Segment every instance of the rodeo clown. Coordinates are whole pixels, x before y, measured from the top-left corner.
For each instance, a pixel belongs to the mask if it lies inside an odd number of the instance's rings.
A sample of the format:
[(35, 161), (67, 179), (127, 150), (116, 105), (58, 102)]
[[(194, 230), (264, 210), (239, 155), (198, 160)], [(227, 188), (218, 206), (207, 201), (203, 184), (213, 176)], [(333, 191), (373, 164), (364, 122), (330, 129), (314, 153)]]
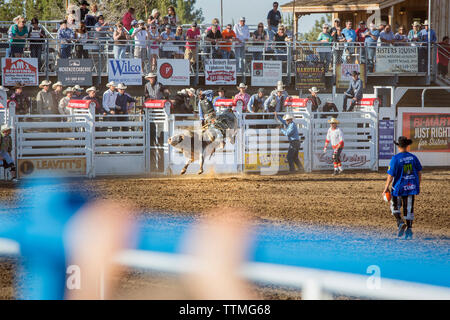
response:
[(337, 119), (333, 117), (327, 122), (330, 123), (330, 127), (328, 130), (326, 138), (323, 152), (326, 153), (328, 145), (330, 142), (333, 149), (333, 155), (332, 157), (334, 166), (334, 170), (333, 175), (339, 174), (343, 172), (342, 164), (341, 163), (340, 156), (344, 146), (344, 142), (343, 133), (341, 129), (336, 126), (340, 123)]
[[(383, 194), (387, 195), (391, 194), (390, 205), (392, 213), (396, 219), (398, 228), (398, 237), (402, 237), (405, 232), (405, 239), (412, 238), (412, 227), (414, 216), (414, 197), (420, 193), (421, 173), (422, 167), (420, 162), (416, 156), (407, 151), (408, 146), (412, 144), (413, 141), (404, 136), (400, 136), (398, 142), (394, 141), (398, 148), (399, 153), (392, 158), (389, 165), (387, 178)], [(403, 215), (406, 223), (402, 220), (400, 210), (403, 204)], [(392, 190), (389, 194), (389, 187), (392, 182)], [(389, 201), (389, 196), (384, 199)]]

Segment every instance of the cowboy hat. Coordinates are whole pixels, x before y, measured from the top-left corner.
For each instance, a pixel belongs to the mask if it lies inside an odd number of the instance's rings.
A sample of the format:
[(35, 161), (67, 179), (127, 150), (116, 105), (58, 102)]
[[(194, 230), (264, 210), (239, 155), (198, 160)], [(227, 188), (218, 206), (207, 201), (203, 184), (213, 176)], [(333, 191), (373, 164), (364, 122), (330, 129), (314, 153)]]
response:
[(50, 86), (52, 82), (48, 80), (43, 80), (39, 86), (39, 88), (41, 88), (45, 86)]
[(244, 83), (240, 83), (238, 87), (236, 88), (241, 89), (239, 88), (247, 89), (248, 88)]
[(327, 121), (329, 122), (327, 123), (331, 124), (336, 123), (334, 124), (339, 124), (340, 122), (335, 118), (333, 117)]
[(24, 84), (20, 83), (16, 83), (14, 87), (13, 88), (14, 90), (20, 88), (24, 88)]
[(52, 85), (53, 90), (54, 89), (58, 86), (63, 86), (62, 82), (59, 81), (55, 83)]
[(320, 91), (316, 88), (318, 87), (313, 87), (310, 89), (308, 89), (311, 93), (315, 92), (313, 93), (317, 93)]
[(140, 20), (139, 19), (138, 24), (144, 24), (146, 23), (142, 20)]
[(0, 85), (0, 89), (1, 91), (5, 91), (5, 92), (9, 91), (9, 89), (4, 87), (5, 86)]
[(2, 133), (6, 131), (11, 130), (11, 127), (7, 124), (5, 124), (1, 126), (1, 131)]
[(414, 142), (411, 140), (404, 136), (400, 136), (396, 142), (394, 139), (394, 144), (396, 145), (404, 148), (412, 144)]
[(259, 88), (258, 91), (258, 93), (264, 93), (264, 88)]
[(196, 92), (194, 88), (188, 88), (190, 89), (186, 89), (186, 92), (191, 94), (194, 95), (196, 94)]
[(69, 92), (74, 92), (74, 88), (70, 87), (67, 87), (63, 92), (63, 94), (67, 94)]
[(278, 81), (277, 82), (277, 87), (280, 86), (286, 87), (285, 86), (281, 80), (280, 80)]
[(97, 90), (94, 86), (92, 87), (91, 87), (87, 89), (86, 90), (87, 93), (91, 92), (89, 91), (93, 91), (97, 92)]
[(285, 86), (283, 85), (278, 84), (277, 87), (276, 91), (280, 92), (285, 91)]
[(119, 86), (118, 84), (117, 89), (121, 89), (124, 90), (128, 87), (123, 84), (124, 83), (119, 83)]
[(294, 118), (291, 114), (287, 114), (283, 116), (283, 120), (287, 121), (288, 120), (293, 120)]
[(151, 72), (144, 76), (145, 79), (150, 78), (158, 77), (157, 76), (155, 73)]
[(414, 27), (418, 26), (419, 27), (422, 25), (417, 21), (413, 21), (415, 22), (411, 25)]
[(424, 26), (428, 26), (429, 24), (428, 25), (428, 20), (425, 20), (423, 24)]
[(83, 91), (83, 87), (82, 89), (79, 85), (75, 85), (73, 88), (74, 91)]
[(117, 84), (113, 81), (112, 81), (108, 83), (107, 82), (106, 87), (112, 87), (110, 86), (117, 87)]

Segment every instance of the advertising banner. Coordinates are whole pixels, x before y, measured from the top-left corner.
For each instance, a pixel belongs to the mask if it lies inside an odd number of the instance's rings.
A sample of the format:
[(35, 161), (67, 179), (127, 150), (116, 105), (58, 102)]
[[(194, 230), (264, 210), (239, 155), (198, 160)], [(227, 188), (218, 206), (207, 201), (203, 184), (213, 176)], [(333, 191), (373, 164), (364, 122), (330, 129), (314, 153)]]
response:
[(393, 142), (395, 139), (395, 131), (394, 133), (395, 124), (394, 120), (379, 120), (379, 148), (378, 146), (379, 154), (379, 160), (390, 160), (395, 154), (395, 146)]
[(92, 75), (93, 61), (90, 59), (57, 59), (57, 67), (58, 81), (62, 82), (63, 86), (72, 86), (76, 85), (85, 86), (92, 86)]
[(47, 158), (45, 159), (18, 159), (18, 174), (20, 178), (24, 178), (42, 176), (53, 176), (57, 175), (66, 176), (86, 176), (86, 158)]
[(205, 85), (236, 85), (237, 80), (236, 77), (236, 60), (218, 59), (206, 59), (204, 64), (205, 72)]
[(188, 86), (190, 83), (190, 78), (189, 61), (185, 59), (158, 59), (157, 64), (158, 76), (158, 80), (161, 84), (165, 85), (182, 86)]
[(13, 86), (18, 83), (21, 83), (26, 86), (38, 86), (38, 58), (2, 58), (1, 64), (2, 72), (2, 82), (3, 86)]
[[(341, 160), (343, 168), (352, 169), (370, 169), (370, 151), (345, 151), (345, 147), (341, 154)], [(323, 153), (321, 152), (319, 153), (314, 153), (313, 158), (313, 170), (322, 169), (332, 169), (333, 165), (332, 152)]]
[(257, 86), (261, 87), (268, 86), (272, 86), (270, 87), (276, 86), (277, 81), (282, 80), (282, 61), (252, 61), (252, 66), (251, 64), (252, 69), (251, 86)]
[(413, 73), (418, 72), (418, 47), (404, 47), (386, 46), (376, 47), (376, 56), (375, 73), (388, 73), (411, 72)]
[(300, 90), (301, 89), (310, 89), (311, 87), (315, 87), (325, 89), (325, 70), (324, 63), (318, 62), (296, 61), (296, 89)]
[[(285, 171), (289, 171), (289, 165), (287, 159), (287, 152), (275, 152), (271, 153), (261, 153), (253, 154), (245, 153), (245, 161), (244, 172), (259, 172), (263, 170)], [(304, 153), (299, 151), (299, 159), (304, 167)]]
[(362, 80), (363, 84), (363, 88), (365, 88), (366, 84), (365, 83), (365, 66), (360, 64), (337, 64), (336, 67), (336, 87), (339, 88), (348, 89), (351, 79), (352, 81), (352, 77), (351, 75), (353, 71), (357, 71), (361, 73), (360, 74), (359, 78)]
[(123, 83), (126, 85), (142, 85), (142, 80), (143, 76), (142, 71), (141, 59), (108, 59), (108, 81), (114, 81), (118, 83)]

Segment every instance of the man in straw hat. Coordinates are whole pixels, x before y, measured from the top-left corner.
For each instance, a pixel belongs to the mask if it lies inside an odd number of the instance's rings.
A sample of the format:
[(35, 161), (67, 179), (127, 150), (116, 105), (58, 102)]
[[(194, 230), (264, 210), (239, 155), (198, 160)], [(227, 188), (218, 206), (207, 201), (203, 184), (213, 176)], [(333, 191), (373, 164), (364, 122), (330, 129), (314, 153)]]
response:
[[(353, 111), (354, 106), (362, 99), (363, 95), (363, 85), (362, 81), (359, 77), (360, 73), (357, 71), (353, 71), (352, 74), (352, 80), (350, 81), (348, 90), (344, 93), (343, 106), (342, 108), (343, 112), (349, 111), (349, 112)], [(347, 111), (347, 105), (348, 99), (352, 99), (349, 107)]]
[(9, 90), (10, 89), (3, 87), (5, 86), (0, 86), (0, 107), (6, 108), (7, 106), (7, 99), (8, 101), (7, 93)]
[(14, 100), (16, 103), (15, 114), (18, 115), (23, 115), (30, 114), (31, 105), (30, 103), (30, 99), (23, 92), (23, 84), (19, 83), (18, 83), (12, 88), (14, 89), (14, 93), (10, 96), (10, 100)]
[(288, 137), (289, 143), (289, 147), (288, 151), (287, 158), (289, 165), (289, 173), (296, 173), (295, 164), (298, 168), (298, 170), (303, 170), (303, 167), (298, 157), (300, 146), (300, 140), (297, 126), (294, 122), (294, 118), (291, 114), (287, 114), (282, 118), (280, 119), (276, 111), (275, 116), (278, 121), (285, 127), (281, 129), (281, 132)]
[(166, 99), (168, 98), (170, 94), (169, 90), (164, 87), (161, 83), (157, 81), (157, 76), (155, 73), (151, 72), (144, 76), (145, 80), (148, 80), (148, 82), (145, 86), (145, 95), (147, 99), (157, 100)]
[(106, 115), (107, 113), (103, 108), (96, 95), (97, 94), (97, 90), (96, 87), (92, 86), (86, 90), (87, 95), (83, 97), (83, 100), (89, 100), (95, 103), (95, 113), (98, 114), (102, 115)]
[(250, 96), (246, 91), (248, 87), (244, 83), (240, 83), (238, 87), (237, 88), (239, 91), (239, 93), (234, 96), (234, 101), (236, 104), (236, 101), (241, 100), (243, 101), (243, 112), (247, 111), (246, 110), (246, 108), (250, 99)]
[(328, 145), (331, 144), (333, 150), (333, 154), (332, 158), (333, 160), (334, 170), (333, 175), (339, 174), (343, 172), (342, 164), (340, 158), (340, 156), (344, 146), (344, 138), (342, 130), (336, 126), (340, 123), (336, 118), (332, 118), (327, 122), (330, 123), (330, 127), (328, 130), (326, 138), (323, 152), (326, 153)]
[[(284, 95), (285, 91), (285, 87), (282, 83), (278, 83), (276, 92), (274, 95), (272, 91), (272, 93), (269, 98), (265, 100), (264, 105), (265, 110), (268, 112), (283, 112), (284, 110), (284, 102), (286, 98)], [(277, 120), (281, 120), (281, 116), (276, 116)]]
[(47, 114), (58, 114), (57, 108), (56, 107), (56, 103), (53, 99), (53, 97), (50, 91), (50, 89), (51, 81), (45, 80), (43, 80), (39, 86), (42, 90), (38, 92), (36, 99), (37, 105), (37, 109), (38, 113), (42, 115)]
[(12, 146), (12, 140), (10, 135), (11, 133), (11, 127), (8, 126), (10, 125), (5, 124), (1, 126), (1, 132), (0, 153), (0, 157), (3, 161), (3, 166), (5, 169), (10, 168), (12, 176), (12, 181), (16, 182), (16, 170), (14, 162), (11, 156)]
[(311, 101), (312, 105), (312, 112), (317, 112), (319, 107), (321, 104), (322, 103), (318, 95), (319, 89), (318, 91), (317, 87), (313, 87), (310, 89), (308, 89), (311, 94), (306, 98)]
[(116, 90), (117, 84), (113, 81), (109, 82), (106, 86), (109, 89), (105, 91), (103, 95), (102, 104), (103, 108), (106, 112), (108, 114), (115, 114), (116, 104), (116, 100), (118, 93)]
[(72, 98), (74, 90), (72, 87), (67, 87), (63, 92), (63, 94), (66, 96), (59, 101), (58, 108), (60, 114), (65, 115), (69, 115), (70, 113), (70, 112), (67, 108), (67, 107), (69, 103)]
[[(127, 93), (124, 91), (128, 88), (122, 83), (120, 83), (117, 88), (118, 90), (118, 94), (116, 98), (116, 114), (123, 115), (127, 115), (128, 113), (129, 108), (137, 101), (133, 98)], [(128, 121), (128, 117), (118, 117), (117, 116), (116, 121)], [(122, 131), (128, 131), (128, 128), (122, 127)]]
[[(420, 162), (416, 156), (407, 151), (408, 146), (412, 144), (412, 140), (404, 136), (400, 136), (398, 141), (393, 141), (397, 146), (399, 152), (391, 159), (387, 173), (388, 174), (383, 193), (383, 195), (389, 192), (390, 185), (392, 182), (391, 196), (391, 211), (397, 221), (398, 233), (399, 238), (405, 233), (405, 239), (412, 238), (412, 226), (414, 218), (414, 197), (420, 193), (421, 173), (422, 167)], [(403, 205), (403, 214), (406, 224), (401, 217), (400, 209)]]
[(57, 82), (52, 85), (52, 87), (53, 91), (51, 92), (53, 96), (53, 99), (55, 103), (59, 103), (59, 101), (63, 98), (64, 98), (62, 81), (61, 83), (60, 81)]

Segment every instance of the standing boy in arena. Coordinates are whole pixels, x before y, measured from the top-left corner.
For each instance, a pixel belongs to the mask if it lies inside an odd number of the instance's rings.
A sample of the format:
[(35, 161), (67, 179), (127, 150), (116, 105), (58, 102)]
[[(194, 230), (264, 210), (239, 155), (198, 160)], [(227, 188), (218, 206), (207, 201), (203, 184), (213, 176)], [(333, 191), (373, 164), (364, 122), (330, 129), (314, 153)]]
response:
[(333, 117), (327, 122), (331, 124), (327, 134), (325, 144), (323, 152), (326, 153), (327, 147), (330, 142), (333, 149), (333, 155), (332, 157), (334, 166), (334, 170), (333, 175), (339, 174), (343, 172), (342, 164), (340, 158), (341, 153), (343, 149), (344, 145), (343, 133), (341, 129), (336, 126), (340, 123), (337, 119)]
[[(398, 148), (399, 153), (392, 158), (388, 170), (388, 175), (383, 194), (389, 193), (389, 187), (392, 181), (392, 186), (391, 211), (397, 221), (398, 231), (398, 237), (401, 237), (405, 232), (405, 239), (412, 238), (412, 225), (414, 217), (414, 197), (420, 193), (421, 173), (422, 167), (420, 162), (416, 156), (406, 151), (408, 147), (413, 141), (404, 136), (400, 136), (397, 143), (394, 141)], [(400, 214), (400, 209), (403, 204), (403, 215), (406, 221), (406, 225)]]

